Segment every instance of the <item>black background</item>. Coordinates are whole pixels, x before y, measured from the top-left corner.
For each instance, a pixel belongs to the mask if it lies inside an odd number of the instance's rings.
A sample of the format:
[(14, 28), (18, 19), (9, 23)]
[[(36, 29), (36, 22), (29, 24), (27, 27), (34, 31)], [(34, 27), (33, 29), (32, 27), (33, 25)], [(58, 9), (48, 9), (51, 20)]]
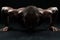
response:
[[(25, 6), (33, 5), (38, 7), (41, 7), (41, 8), (48, 8), (48, 7), (52, 7), (52, 6), (58, 7), (58, 9), (60, 10), (60, 1), (59, 0), (0, 0), (0, 10), (2, 6), (10, 6), (14, 8), (25, 7)], [(58, 13), (58, 17), (57, 20), (59, 21), (60, 19), (59, 17), (60, 17), (60, 14)], [(58, 11), (59, 12), (59, 11)]]
[[(27, 32), (29, 33), (23, 32), (13, 31), (9, 31), (7, 32), (0, 32), (0, 40), (60, 40), (60, 32), (56, 32), (46, 31), (41, 32), (41, 31), (33, 33), (31, 32)], [(24, 7), (27, 6), (32, 5), (43, 8), (46, 8), (54, 6), (58, 7), (59, 11), (58, 10), (57, 22), (60, 22), (60, 13), (59, 15), (60, 11), (60, 0), (0, 0), (0, 10), (3, 5), (4, 6), (10, 6), (14, 8)], [(60, 25), (60, 24), (57, 24), (58, 28)], [(44, 25), (47, 25), (45, 24), (41, 25), (45, 27)], [(15, 26), (18, 27), (16, 25), (12, 26), (15, 27)], [(1, 19), (0, 21), (2, 21)], [(0, 11), (0, 12), (1, 12), (2, 11)], [(10, 24), (10, 26), (11, 26), (11, 25)]]

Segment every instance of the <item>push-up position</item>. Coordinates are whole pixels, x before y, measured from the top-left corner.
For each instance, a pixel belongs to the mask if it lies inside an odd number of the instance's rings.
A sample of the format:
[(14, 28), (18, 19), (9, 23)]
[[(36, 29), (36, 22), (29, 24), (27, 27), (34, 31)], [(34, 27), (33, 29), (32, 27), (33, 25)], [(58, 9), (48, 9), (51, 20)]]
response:
[(56, 7), (51, 7), (47, 9), (44, 9), (40, 8), (38, 9), (42, 11), (40, 11), (44, 16), (45, 17), (49, 17), (50, 19), (49, 29), (53, 31), (57, 31), (60, 30), (60, 29), (59, 29), (56, 27), (55, 26), (56, 18), (58, 13), (56, 12), (58, 12), (58, 8)]
[(9, 17), (17, 16), (15, 17), (17, 17), (20, 12), (23, 12), (21, 11), (25, 8), (21, 8), (15, 9), (11, 7), (9, 7), (5, 6), (7, 7), (2, 7), (1, 12), (2, 16), (4, 19), (4, 27), (0, 29), (0, 31), (6, 31), (10, 28), (8, 26), (9, 24)]
[(54, 21), (55, 22), (56, 15), (53, 15), (58, 13), (55, 13), (59, 10), (58, 9), (57, 7), (51, 7), (47, 9), (44, 9), (33, 6), (27, 6), (29, 7), (17, 8), (19, 9), (14, 9), (10, 7), (2, 7), (2, 11), (4, 11), (4, 14), (8, 14), (8, 15), (5, 15), (7, 19), (6, 18), (4, 25), (6, 26), (4, 28), (0, 29), (2, 31), (7, 31), (8, 29), (9, 17), (9, 15), (12, 16), (9, 14), (13, 13), (11, 14), (14, 15), (22, 14), (21, 17), (22, 15), (22, 19), (19, 20), (22, 20), (24, 25), (28, 28), (35, 28), (33, 26), (37, 24), (39, 24), (40, 18), (41, 17), (45, 17), (45, 16), (50, 18), (50, 22), (49, 27), (50, 31), (52, 28), (52, 31), (59, 31), (59, 29), (55, 27), (54, 23), (55, 25)]

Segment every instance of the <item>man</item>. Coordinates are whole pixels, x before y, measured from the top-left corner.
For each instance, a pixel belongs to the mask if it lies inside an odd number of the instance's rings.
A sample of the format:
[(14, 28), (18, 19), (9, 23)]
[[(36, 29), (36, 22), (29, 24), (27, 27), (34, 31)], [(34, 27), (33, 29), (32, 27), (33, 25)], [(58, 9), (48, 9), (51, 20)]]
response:
[[(20, 18), (19, 19), (22, 21), (22, 23), (26, 28), (31, 29), (32, 28), (34, 29), (36, 25), (37, 26), (39, 23), (40, 20), (41, 20), (41, 17), (49, 17), (50, 18), (50, 25), (49, 25), (49, 28), (51, 30), (52, 29), (52, 31), (58, 31), (58, 28), (54, 27), (55, 25), (54, 25), (55, 23), (54, 22), (55, 22), (55, 18), (54, 17), (56, 17), (56, 15), (55, 16), (52, 15), (56, 13), (57, 14), (56, 11), (58, 11), (57, 7), (51, 7), (47, 9), (42, 9), (42, 8), (39, 8), (35, 6), (27, 6), (28, 7), (18, 8), (18, 9), (14, 9), (10, 7), (2, 7), (2, 10), (4, 10), (6, 13), (3, 14), (6, 14), (7, 12), (8, 16), (7, 15), (5, 15), (7, 19), (5, 20), (6, 22), (5, 22), (5, 27), (1, 29), (1, 31), (7, 31), (8, 30), (8, 24), (9, 24), (9, 15), (12, 16), (10, 15), (12, 13), (12, 15), (15, 15), (15, 16), (19, 14)], [(7, 17), (8, 17), (8, 18)]]

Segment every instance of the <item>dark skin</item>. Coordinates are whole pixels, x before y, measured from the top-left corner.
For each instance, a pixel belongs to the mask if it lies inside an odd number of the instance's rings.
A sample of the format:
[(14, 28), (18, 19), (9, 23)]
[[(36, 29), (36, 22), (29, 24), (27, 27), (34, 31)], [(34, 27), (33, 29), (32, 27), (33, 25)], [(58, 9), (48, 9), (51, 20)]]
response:
[(9, 17), (13, 17), (13, 16), (18, 18), (18, 14), (19, 16), (21, 11), (22, 12), (24, 8), (20, 8), (16, 9), (10, 7), (4, 6), (6, 7), (2, 7), (1, 12), (1, 14), (2, 12), (1, 17), (3, 17), (4, 21), (3, 19), (4, 23), (3, 28), (0, 29), (0, 31), (7, 31), (11, 29), (13, 29), (8, 26), (9, 24)]
[(49, 28), (48, 29), (52, 31), (59, 31), (60, 29), (56, 27), (55, 26), (56, 21), (57, 13), (55, 13), (53, 14), (47, 11), (46, 10), (43, 14), (44, 16), (49, 18), (50, 19)]
[(8, 11), (8, 10), (3, 11), (5, 10), (2, 11), (2, 16), (0, 17), (3, 17), (4, 21), (4, 26), (3, 24), (4, 27), (0, 29), (0, 31), (9, 31), (7, 30), (11, 28), (8, 27), (9, 23), (9, 17), (13, 17), (14, 16), (18, 17), (17, 14), (18, 16), (18, 12), (14, 9), (13, 11), (9, 12)]
[[(43, 16), (42, 15), (45, 17), (45, 16), (50, 18), (49, 30), (54, 31), (59, 31), (60, 29), (59, 30), (56, 26), (55, 28), (55, 24), (56, 16), (58, 16), (50, 13), (51, 12), (45, 11), (44, 10), (43, 14), (39, 16)], [(15, 15), (17, 18), (18, 14), (18, 11), (14, 10), (14, 11), (7, 13), (9, 12), (5, 12), (8, 14), (3, 16), (7, 19), (4, 20), (4, 28), (1, 28), (0, 31), (8, 31), (8, 27), (9, 21), (9, 16), (11, 16)], [(11, 13), (12, 13), (12, 14), (11, 15)], [(53, 15), (54, 15), (54, 16), (53, 17)]]

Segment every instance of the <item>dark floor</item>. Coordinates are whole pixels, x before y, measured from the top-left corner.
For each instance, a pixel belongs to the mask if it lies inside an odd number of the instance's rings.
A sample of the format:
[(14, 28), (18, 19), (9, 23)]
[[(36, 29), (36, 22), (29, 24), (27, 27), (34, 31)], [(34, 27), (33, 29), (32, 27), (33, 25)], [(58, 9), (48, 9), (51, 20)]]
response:
[[(44, 31), (39, 31), (33, 32), (29, 31), (31, 32), (27, 32), (23, 31), (25, 32), (21, 31), (13, 31), (11, 30), (7, 32), (0, 32), (0, 40), (60, 40), (60, 32), (53, 32), (48, 30)], [(12, 27), (12, 26), (16, 29), (19, 27), (15, 24), (11, 25), (13, 24), (9, 25)], [(48, 25), (44, 23), (45, 24), (43, 24), (39, 27), (43, 27), (46, 26)], [(55, 25), (59, 27), (60, 25), (59, 23), (58, 25)], [(2, 26), (2, 25), (1, 24), (1, 26)], [(45, 27), (45, 28), (46, 28), (47, 27)], [(22, 29), (22, 28), (21, 27), (21, 29)]]

